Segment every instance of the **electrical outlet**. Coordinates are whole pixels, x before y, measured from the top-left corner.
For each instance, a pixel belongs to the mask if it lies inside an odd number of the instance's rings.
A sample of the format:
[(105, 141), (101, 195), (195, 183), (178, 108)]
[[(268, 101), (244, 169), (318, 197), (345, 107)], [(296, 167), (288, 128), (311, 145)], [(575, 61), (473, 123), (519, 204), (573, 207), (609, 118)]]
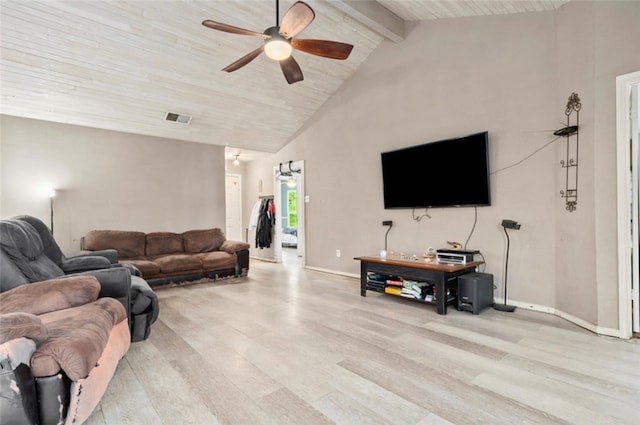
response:
[(392, 223), (394, 223), (390, 220), (385, 220), (387, 221), (383, 221), (382, 224), (384, 226), (392, 226)]
[(341, 251), (342, 250), (338, 249), (336, 251), (336, 257), (339, 258), (341, 257)]

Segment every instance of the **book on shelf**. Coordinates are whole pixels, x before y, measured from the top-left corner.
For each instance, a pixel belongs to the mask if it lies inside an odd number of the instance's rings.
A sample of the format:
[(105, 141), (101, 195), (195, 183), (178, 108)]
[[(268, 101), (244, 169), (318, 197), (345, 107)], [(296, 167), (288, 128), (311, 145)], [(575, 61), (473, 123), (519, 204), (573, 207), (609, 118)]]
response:
[(388, 287), (385, 287), (385, 293), (387, 293), (395, 295), (402, 295), (402, 289), (400, 288), (390, 286), (386, 286)]

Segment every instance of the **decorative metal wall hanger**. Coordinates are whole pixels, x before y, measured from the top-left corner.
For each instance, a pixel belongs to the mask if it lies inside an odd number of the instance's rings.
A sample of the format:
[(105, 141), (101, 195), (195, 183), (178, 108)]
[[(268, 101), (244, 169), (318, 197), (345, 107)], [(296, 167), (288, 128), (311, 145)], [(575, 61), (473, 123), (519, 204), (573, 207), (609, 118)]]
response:
[[(566, 209), (570, 212), (575, 211), (577, 206), (578, 188), (578, 164), (579, 142), (579, 112), (582, 106), (580, 99), (577, 93), (573, 93), (569, 96), (565, 112), (567, 119), (567, 126), (554, 132), (554, 135), (559, 136), (566, 137), (566, 159), (560, 161), (561, 167), (565, 169), (566, 173), (565, 178), (565, 189), (560, 191), (561, 197), (565, 199)], [(571, 125), (571, 116), (575, 111), (575, 125)], [(571, 136), (575, 136), (575, 143), (572, 143)]]
[(301, 169), (292, 169), (292, 162), (294, 161), (289, 161), (288, 164), (288, 170), (284, 170), (282, 169), (283, 165), (281, 162), (279, 165), (279, 174), (282, 176), (291, 176), (295, 173), (301, 173)]

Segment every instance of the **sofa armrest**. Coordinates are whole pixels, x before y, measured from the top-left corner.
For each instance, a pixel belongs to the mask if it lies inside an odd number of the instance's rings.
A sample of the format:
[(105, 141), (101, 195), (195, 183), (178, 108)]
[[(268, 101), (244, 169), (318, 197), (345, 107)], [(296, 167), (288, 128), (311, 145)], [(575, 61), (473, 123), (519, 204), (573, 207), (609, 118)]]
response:
[(100, 289), (100, 284), (95, 277), (78, 275), (71, 277), (65, 277), (22, 285), (0, 294), (0, 314), (19, 312), (29, 313), (37, 315), (82, 305), (96, 300)]
[(236, 269), (235, 273), (236, 277), (244, 276), (248, 276), (249, 266), (249, 249), (245, 249), (235, 253), (236, 257)]
[(233, 254), (240, 251), (244, 250), (248, 250), (251, 246), (247, 243), (238, 241), (225, 240), (220, 247), (220, 250)]
[(81, 257), (88, 256), (98, 256), (103, 257), (109, 260), (110, 264), (117, 264), (119, 260), (118, 255), (118, 251), (114, 249), (104, 249), (100, 250), (91, 251), (87, 250), (83, 250), (79, 252), (68, 257), (69, 258)]

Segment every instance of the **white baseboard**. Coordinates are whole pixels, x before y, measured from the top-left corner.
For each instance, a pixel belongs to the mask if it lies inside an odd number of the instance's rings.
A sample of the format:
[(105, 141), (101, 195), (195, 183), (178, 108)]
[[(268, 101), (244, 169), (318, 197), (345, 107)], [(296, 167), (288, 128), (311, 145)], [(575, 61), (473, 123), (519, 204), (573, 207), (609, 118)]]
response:
[[(592, 332), (596, 334), (614, 337), (621, 338), (619, 330), (595, 325), (580, 318), (552, 307), (541, 305), (511, 300), (507, 299), (507, 304), (521, 308), (554, 315), (564, 319)], [(308, 266), (305, 266), (306, 269), (312, 270), (320, 272), (334, 274), (357, 279), (360, 280), (360, 274), (347, 273), (334, 270)], [(495, 298), (494, 303), (503, 303), (503, 298)]]
[(305, 269), (326, 273), (338, 275), (346, 277), (354, 278), (360, 280), (360, 274), (348, 273), (334, 270), (309, 266), (305, 266)]
[[(557, 316), (575, 324), (596, 334), (616, 337), (620, 338), (620, 331), (617, 329), (608, 328), (595, 325), (580, 318), (572, 315), (561, 310), (551, 307), (535, 304), (511, 300), (507, 299), (507, 304), (521, 308), (539, 312), (543, 312)], [(496, 298), (495, 303), (502, 303), (504, 299), (500, 298)]]
[(277, 262), (273, 259), (258, 257), (254, 256), (250, 256), (250, 260), (251, 259), (268, 262), (274, 263)]

